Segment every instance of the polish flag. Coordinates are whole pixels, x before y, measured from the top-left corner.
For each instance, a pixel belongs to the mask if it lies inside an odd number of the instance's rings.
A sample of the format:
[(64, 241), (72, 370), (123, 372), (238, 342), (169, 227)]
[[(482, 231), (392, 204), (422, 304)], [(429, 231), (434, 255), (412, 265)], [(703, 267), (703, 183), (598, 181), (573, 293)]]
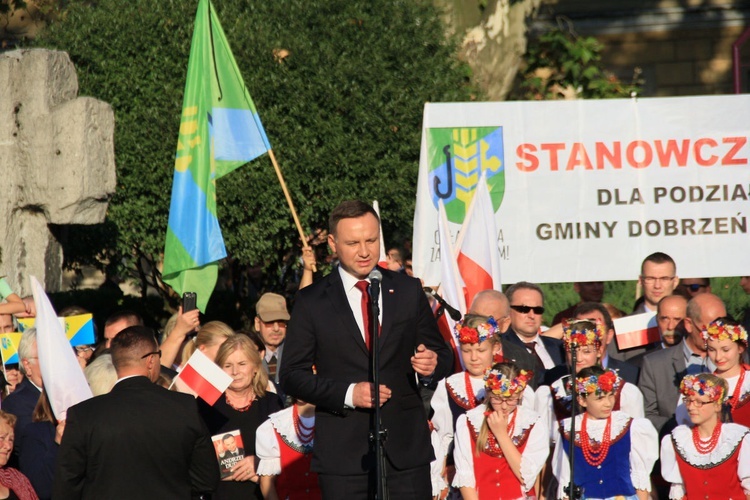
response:
[[(464, 285), (457, 266), (455, 255), (451, 241), (447, 218), (442, 200), (439, 200), (439, 218), (438, 225), (440, 253), (441, 282), (439, 288), (440, 295), (446, 302), (461, 312), (462, 316), (466, 314), (467, 308), (463, 291)], [(460, 363), (460, 370), (464, 369), (463, 362), (458, 347), (459, 343), (455, 331), (455, 323), (446, 311), (438, 323), (445, 321), (443, 329), (444, 336), (446, 336), (444, 330), (447, 325), (451, 346), (454, 350), (455, 359)]]
[(181, 386), (186, 386), (190, 390), (184, 391), (200, 397), (209, 404), (213, 406), (231, 383), (233, 379), (201, 351), (197, 348), (196, 350), (172, 383), (182, 382)]
[(656, 312), (647, 312), (645, 313), (618, 318), (613, 321), (615, 329), (617, 346), (619, 351), (642, 346), (661, 341), (656, 318)]
[(498, 233), (495, 223), (494, 212), (484, 173), (483, 172), (476, 187), (474, 197), (464, 220), (456, 247), (460, 249), (457, 256), (458, 268), (465, 284), (466, 304), (470, 306), (475, 295), (482, 290), (491, 289), (501, 291), (500, 258), (497, 242)]

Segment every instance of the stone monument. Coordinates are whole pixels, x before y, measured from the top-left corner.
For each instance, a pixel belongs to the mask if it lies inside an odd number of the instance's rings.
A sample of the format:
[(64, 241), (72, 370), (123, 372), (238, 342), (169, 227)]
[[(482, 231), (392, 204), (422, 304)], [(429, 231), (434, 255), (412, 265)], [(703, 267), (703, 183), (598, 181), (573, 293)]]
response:
[(74, 67), (66, 52), (35, 49), (12, 51), (0, 54), (0, 194), (0, 276), (5, 276), (15, 292), (22, 296), (30, 294), (29, 275), (35, 275), (49, 292), (59, 291), (61, 285), (63, 257), (61, 245), (49, 229), (50, 225), (93, 224), (104, 222), (108, 202), (115, 190), (116, 181), (114, 147), (114, 113), (109, 104), (89, 97), (78, 97), (78, 81)]

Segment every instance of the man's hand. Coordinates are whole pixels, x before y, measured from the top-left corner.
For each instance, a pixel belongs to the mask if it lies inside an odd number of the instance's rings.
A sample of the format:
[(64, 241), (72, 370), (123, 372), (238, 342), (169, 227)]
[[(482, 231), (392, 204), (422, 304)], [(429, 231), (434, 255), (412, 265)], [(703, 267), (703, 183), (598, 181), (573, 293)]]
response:
[(255, 466), (255, 457), (251, 455), (245, 457), (232, 468), (232, 475), (227, 479), (235, 481), (247, 481), (258, 482), (259, 477), (256, 473)]
[(14, 314), (17, 318), (28, 318), (36, 316), (36, 310), (34, 301), (32, 296), (22, 298), (25, 308), (25, 312)]
[(424, 344), (420, 344), (417, 348), (415, 355), (411, 357), (411, 363), (415, 372), (421, 376), (428, 377), (432, 375), (437, 367), (438, 357), (436, 353), (426, 348)]
[[(367, 382), (360, 382), (355, 385), (353, 390), (352, 397), (355, 408), (374, 408), (374, 384)], [(380, 407), (392, 396), (392, 391), (386, 386), (381, 384), (379, 392), (380, 402)]]

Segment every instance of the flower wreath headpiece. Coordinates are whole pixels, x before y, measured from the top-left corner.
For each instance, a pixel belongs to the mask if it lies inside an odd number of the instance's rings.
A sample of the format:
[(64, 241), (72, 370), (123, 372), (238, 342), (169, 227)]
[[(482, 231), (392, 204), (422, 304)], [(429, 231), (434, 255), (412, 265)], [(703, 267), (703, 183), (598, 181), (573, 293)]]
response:
[[(566, 351), (570, 351), (572, 345), (583, 346), (587, 346), (602, 345), (604, 340), (604, 332), (603, 325), (598, 321), (591, 320), (587, 319), (583, 320), (570, 319), (562, 321), (563, 333), (563, 340)], [(595, 328), (589, 328), (593, 324)]]
[(702, 332), (703, 341), (707, 343), (709, 339), (721, 341), (728, 340), (735, 342), (739, 341), (747, 347), (748, 343), (748, 333), (745, 328), (741, 325), (731, 321), (727, 318), (717, 318), (709, 324)]
[(577, 394), (584, 397), (590, 395), (601, 395), (605, 393), (614, 392), (618, 389), (622, 382), (622, 380), (614, 370), (607, 370), (602, 375), (592, 375), (588, 377), (576, 377)]
[(725, 396), (723, 386), (715, 383), (713, 381), (701, 379), (698, 375), (686, 375), (681, 382), (680, 387), (680, 391), (683, 396), (690, 397), (696, 397), (706, 395), (710, 398), (711, 402), (723, 402)]
[(498, 332), (498, 328), (496, 320), (491, 315), (486, 322), (478, 324), (475, 328), (464, 326), (464, 319), (455, 324), (455, 330), (458, 334), (460, 344), (478, 344), (493, 337)]
[(517, 376), (511, 379), (498, 370), (488, 369), (484, 374), (485, 388), (486, 392), (505, 398), (509, 398), (521, 393), (525, 390), (527, 383), (533, 376), (533, 372), (524, 370), (520, 370)]

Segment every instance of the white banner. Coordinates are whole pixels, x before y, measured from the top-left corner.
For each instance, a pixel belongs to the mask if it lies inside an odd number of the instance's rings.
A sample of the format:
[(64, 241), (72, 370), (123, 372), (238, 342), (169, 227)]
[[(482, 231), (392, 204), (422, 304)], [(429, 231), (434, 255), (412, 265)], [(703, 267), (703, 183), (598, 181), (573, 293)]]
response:
[(454, 243), (481, 172), (485, 172), (495, 212), (503, 281), (562, 282), (637, 279), (643, 258), (658, 250), (674, 257), (680, 277), (750, 276), (749, 200), (750, 196), (750, 95), (667, 98), (528, 102), (429, 104), (425, 106), (414, 228), (413, 255), (414, 272), (428, 285), (438, 285), (440, 279), (437, 201), (443, 199)]

